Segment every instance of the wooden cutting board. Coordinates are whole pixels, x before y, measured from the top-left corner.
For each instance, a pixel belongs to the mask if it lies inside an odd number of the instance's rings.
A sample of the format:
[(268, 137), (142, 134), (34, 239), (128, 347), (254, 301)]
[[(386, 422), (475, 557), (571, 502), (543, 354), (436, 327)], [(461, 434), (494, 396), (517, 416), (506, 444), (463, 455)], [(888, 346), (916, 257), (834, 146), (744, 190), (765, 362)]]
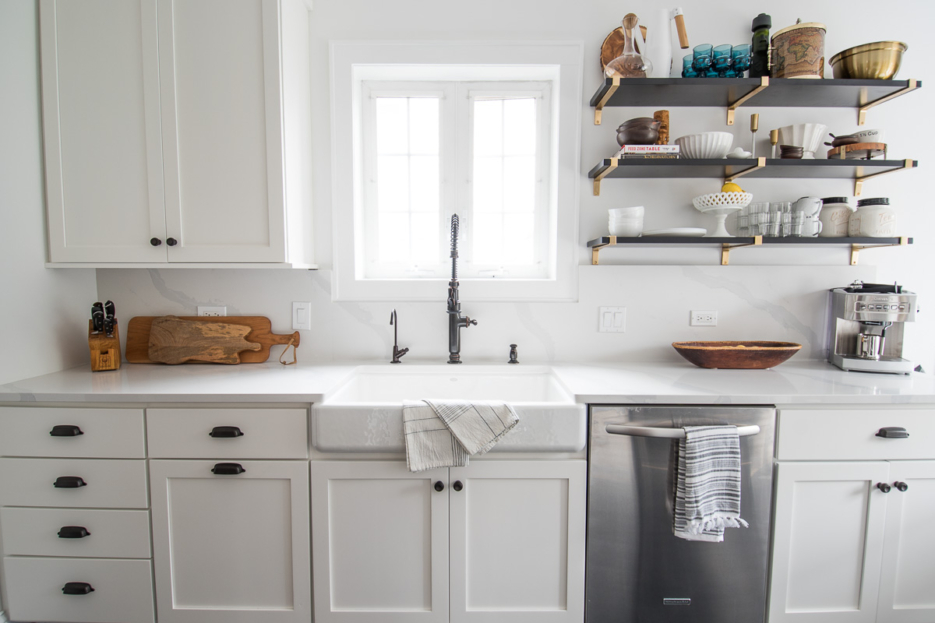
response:
[[(243, 337), (247, 342), (260, 345), (259, 350), (244, 350), (239, 353), (239, 363), (262, 363), (269, 359), (271, 346), (276, 345), (286, 345), (291, 341), (297, 348), (301, 340), (298, 331), (291, 334), (272, 334), (271, 323), (268, 317), (252, 316), (224, 316), (222, 317), (177, 317), (181, 320), (208, 323), (217, 323), (249, 327), (249, 332)], [(153, 321), (160, 317), (133, 317), (127, 325), (126, 360), (131, 363), (156, 363), (148, 357)], [(248, 343), (247, 348), (253, 348)]]

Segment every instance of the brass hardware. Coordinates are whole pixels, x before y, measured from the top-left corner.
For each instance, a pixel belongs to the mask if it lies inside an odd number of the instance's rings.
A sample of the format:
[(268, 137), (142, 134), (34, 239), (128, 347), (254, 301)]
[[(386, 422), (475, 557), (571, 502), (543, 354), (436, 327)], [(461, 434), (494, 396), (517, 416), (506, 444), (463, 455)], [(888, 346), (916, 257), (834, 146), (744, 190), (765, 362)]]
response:
[(728, 167), (725, 168), (725, 183), (732, 182), (736, 179), (763, 168), (766, 167), (766, 157), (760, 157), (756, 159), (756, 165), (743, 170), (734, 174), (729, 174)]
[(900, 237), (897, 244), (862, 245), (856, 245), (858, 244), (851, 245), (850, 265), (854, 266), (858, 265), (859, 257), (859, 251), (866, 249), (871, 249), (898, 246), (903, 246), (909, 244), (907, 237)]
[(619, 160), (615, 158), (611, 158), (608, 167), (599, 172), (595, 177), (593, 181), (593, 196), (600, 196), (601, 180), (618, 167)]
[[(914, 167), (914, 160), (908, 159), (904, 161), (903, 167), (898, 168), (866, 175), (859, 175), (855, 178), (854, 195), (858, 197), (861, 195), (864, 181), (876, 177), (886, 174)], [(858, 171), (862, 169), (859, 167)]]
[(727, 125), (734, 125), (735, 110), (747, 101), (768, 87), (769, 83), (769, 77), (763, 75), (760, 80), (760, 85), (756, 87), (751, 91), (739, 99), (729, 105), (727, 111)]
[(599, 253), (601, 249), (607, 246), (615, 246), (617, 242), (617, 236), (609, 236), (609, 242), (606, 244), (595, 245), (592, 249), (592, 265), (599, 265)]
[(594, 125), (600, 125), (602, 120), (602, 109), (620, 86), (620, 76), (612, 78), (612, 84), (604, 95), (595, 107), (594, 120)]
[(753, 242), (749, 243), (736, 244), (724, 243), (722, 244), (721, 255), (721, 265), (725, 266), (729, 265), (729, 258), (731, 249), (739, 248), (749, 246), (758, 246), (762, 245), (763, 236), (753, 236)]
[(917, 80), (913, 79), (910, 79), (906, 88), (897, 91), (872, 102), (865, 104), (858, 109), (858, 125), (861, 126), (865, 125), (866, 121), (866, 113), (869, 109), (898, 97), (906, 94), (918, 88)]

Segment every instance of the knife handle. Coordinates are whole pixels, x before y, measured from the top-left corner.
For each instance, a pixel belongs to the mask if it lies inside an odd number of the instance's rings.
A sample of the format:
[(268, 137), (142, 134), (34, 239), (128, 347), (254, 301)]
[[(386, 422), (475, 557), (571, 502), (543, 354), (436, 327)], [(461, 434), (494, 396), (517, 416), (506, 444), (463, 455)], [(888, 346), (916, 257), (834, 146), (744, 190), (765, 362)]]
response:
[(92, 313), (92, 319), (93, 333), (97, 334), (101, 333), (104, 329), (104, 323), (105, 319), (103, 311), (99, 309), (95, 309)]
[(112, 301), (108, 300), (104, 305), (103, 309), (106, 317), (111, 317), (112, 319), (115, 315), (115, 305)]

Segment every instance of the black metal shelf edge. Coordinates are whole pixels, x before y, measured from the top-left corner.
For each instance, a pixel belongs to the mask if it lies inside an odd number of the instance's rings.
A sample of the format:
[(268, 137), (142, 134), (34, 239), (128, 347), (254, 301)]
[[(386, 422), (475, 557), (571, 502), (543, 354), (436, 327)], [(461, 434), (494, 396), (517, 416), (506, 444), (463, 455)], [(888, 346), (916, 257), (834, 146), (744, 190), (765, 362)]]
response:
[[(884, 246), (899, 245), (902, 239), (898, 237), (892, 238), (850, 237), (837, 238), (823, 237), (777, 237), (777, 238), (762, 238), (762, 245), (803, 245), (826, 246), (865, 245), (877, 245)], [(711, 244), (753, 244), (756, 240), (752, 237), (691, 237), (663, 236), (648, 236), (646, 237), (616, 237), (616, 245), (635, 244), (661, 244), (684, 245)], [(611, 236), (603, 236), (586, 242), (588, 247), (607, 246), (611, 244)], [(907, 238), (907, 244), (913, 244), (913, 238)]]
[[(679, 159), (617, 159), (617, 166), (603, 178), (717, 178), (733, 175), (756, 166), (756, 160), (750, 159)], [(788, 159), (766, 159), (765, 167), (749, 173), (747, 178), (807, 178), (846, 179), (863, 176), (860, 170), (867, 169), (875, 173), (906, 168), (906, 160), (851, 160), (829, 159), (800, 160)], [(588, 177), (594, 179), (613, 165), (612, 159), (605, 159), (589, 171)], [(918, 167), (918, 161), (912, 160), (912, 168)]]
[[(760, 78), (632, 78), (620, 80), (620, 86), (603, 107), (640, 106), (693, 107), (726, 107), (751, 92), (760, 85)], [(774, 107), (856, 108), (909, 88), (910, 80), (855, 80), (829, 79), (811, 80), (771, 78), (767, 88), (750, 100), (747, 106)], [(590, 100), (590, 106), (595, 107), (612, 87), (614, 79), (606, 78)], [(922, 86), (922, 81), (915, 81), (917, 89)]]

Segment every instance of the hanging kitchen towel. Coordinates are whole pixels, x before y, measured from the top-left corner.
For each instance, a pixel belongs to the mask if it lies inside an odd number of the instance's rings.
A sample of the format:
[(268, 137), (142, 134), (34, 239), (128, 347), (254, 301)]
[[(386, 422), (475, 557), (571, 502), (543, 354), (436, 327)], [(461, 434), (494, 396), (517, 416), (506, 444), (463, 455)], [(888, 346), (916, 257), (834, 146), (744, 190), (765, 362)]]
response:
[(519, 419), (512, 407), (504, 402), (490, 401), (458, 401), (424, 400), (430, 406), (470, 455), (483, 454), (490, 450), (502, 437), (518, 424)]
[(404, 401), (403, 406), (404, 433), (408, 470), (413, 473), (435, 468), (467, 465), (469, 456), (462, 445), (457, 441), (443, 421), (439, 418), (434, 409), (423, 401)]
[(684, 426), (685, 436), (679, 441), (674, 518), (674, 535), (687, 540), (718, 542), (723, 541), (725, 528), (749, 527), (747, 522), (740, 518), (741, 480), (741, 461), (739, 437), (735, 426)]

